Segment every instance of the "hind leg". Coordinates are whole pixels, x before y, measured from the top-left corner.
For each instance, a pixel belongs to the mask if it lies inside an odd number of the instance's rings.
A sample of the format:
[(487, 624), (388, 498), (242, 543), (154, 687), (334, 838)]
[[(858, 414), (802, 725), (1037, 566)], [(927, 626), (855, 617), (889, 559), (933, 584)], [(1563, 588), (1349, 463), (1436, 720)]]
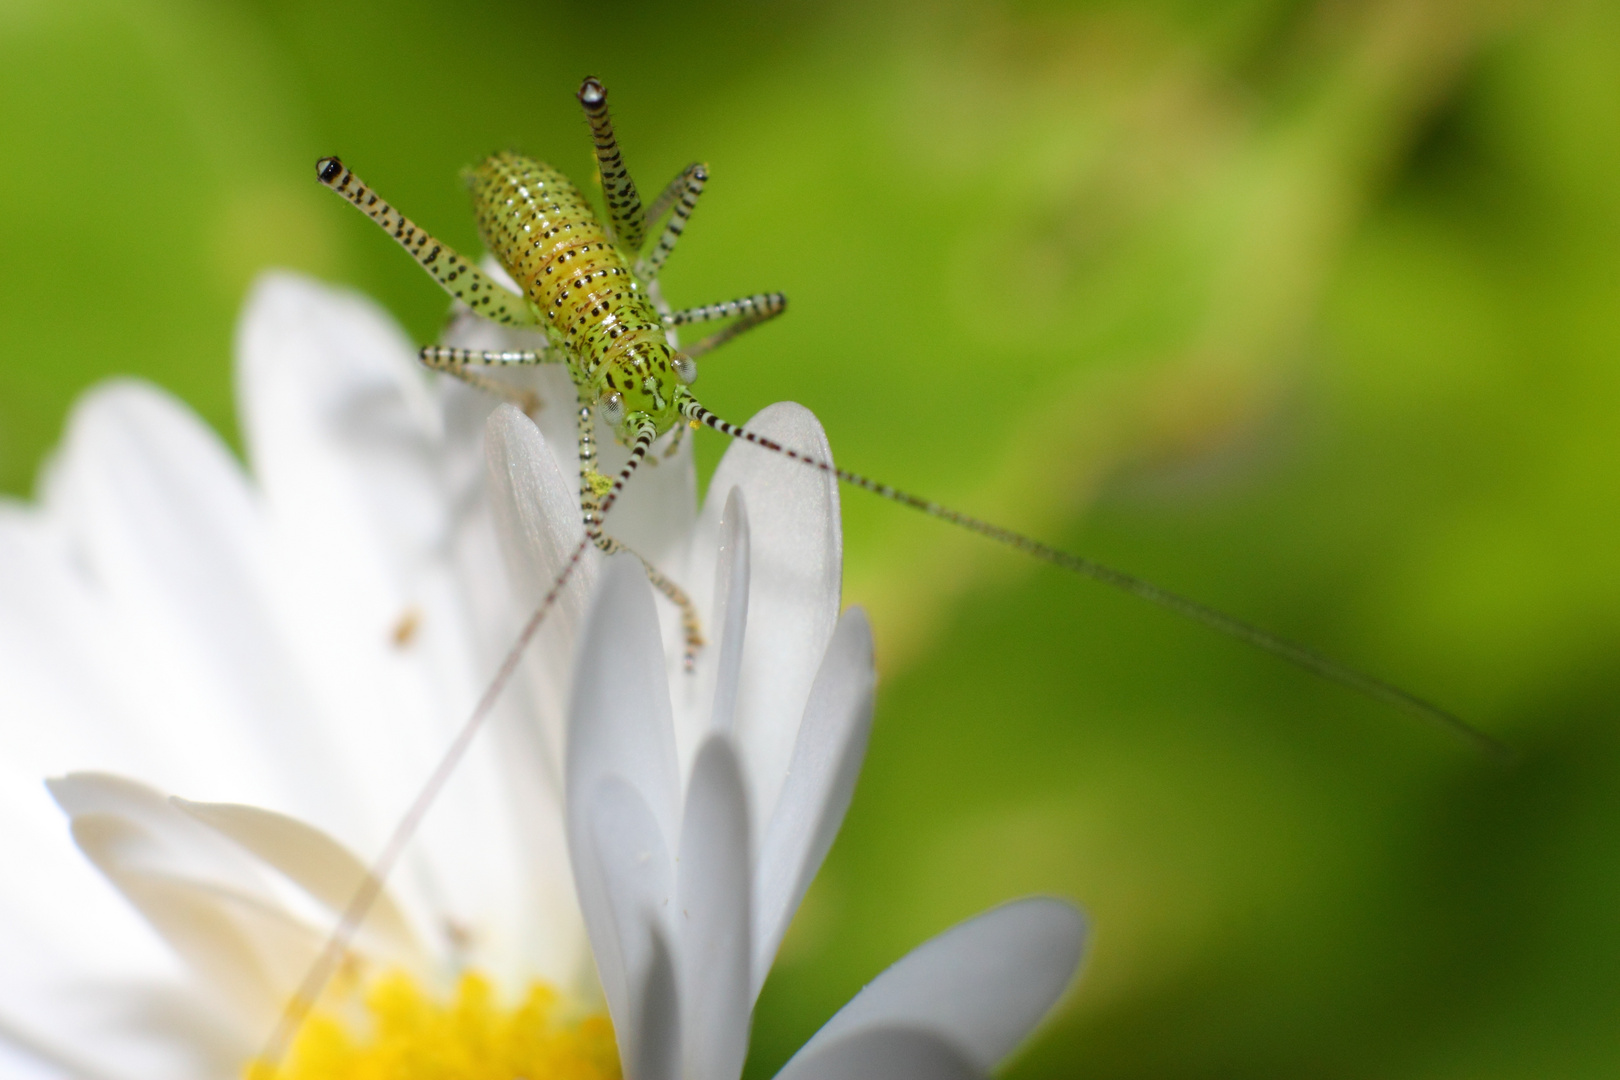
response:
[(680, 610), (684, 639), (684, 662), (687, 672), (694, 669), (696, 654), (705, 643), (701, 629), (701, 620), (692, 601), (681, 588), (644, 557), (606, 532), (603, 527), (603, 514), (597, 510), (612, 486), (612, 480), (597, 470), (593, 410), (586, 388), (580, 386), (578, 412), (580, 479), (580, 497), (587, 535), (604, 554), (624, 552), (634, 555), (642, 564), (652, 585)]

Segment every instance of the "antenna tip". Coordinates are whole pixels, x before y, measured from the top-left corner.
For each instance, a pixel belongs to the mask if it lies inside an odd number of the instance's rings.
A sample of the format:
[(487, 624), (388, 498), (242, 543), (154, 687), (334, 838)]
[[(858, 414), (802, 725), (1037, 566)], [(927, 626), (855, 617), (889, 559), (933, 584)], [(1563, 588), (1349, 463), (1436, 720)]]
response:
[(602, 83), (593, 76), (587, 76), (583, 81), (577, 95), (581, 104), (589, 108), (597, 107), (604, 103), (606, 98), (606, 90)]

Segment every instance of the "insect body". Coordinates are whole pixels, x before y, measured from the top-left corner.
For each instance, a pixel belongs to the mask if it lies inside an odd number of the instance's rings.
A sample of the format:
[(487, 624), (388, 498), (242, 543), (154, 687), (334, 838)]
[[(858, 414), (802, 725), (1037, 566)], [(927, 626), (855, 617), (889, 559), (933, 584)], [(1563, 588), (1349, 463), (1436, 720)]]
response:
[[(512, 153), (497, 153), (467, 173), (480, 231), (487, 247), (524, 292), (515, 295), (391, 207), (334, 156), (317, 162), (317, 176), (388, 231), (449, 293), (480, 315), (507, 326), (543, 329), (550, 345), (542, 351), (497, 352), (429, 346), (420, 352), (423, 363), (533, 408), (532, 399), (472, 369), (481, 366), (566, 363), (578, 392), (582, 506), (588, 538), (608, 553), (628, 549), (602, 531), (602, 519), (653, 440), (688, 420), (727, 429), (685, 389), (697, 378), (696, 356), (782, 311), (786, 302), (780, 294), (766, 294), (669, 314), (660, 313), (646, 290), (675, 246), (707, 180), (706, 166), (693, 164), (671, 182), (650, 209), (644, 210), (618, 150), (601, 83), (587, 78), (578, 95), (592, 126), (608, 209), (604, 224), (572, 182), (549, 165)], [(633, 455), (617, 482), (597, 472), (591, 409), (595, 408)], [(680, 587), (643, 559), (653, 584), (683, 611), (688, 665), (703, 642), (695, 608)], [(671, 328), (734, 316), (738, 322), (683, 352), (670, 343)], [(641, 252), (647, 228), (667, 215), (670, 221), (651, 252)]]

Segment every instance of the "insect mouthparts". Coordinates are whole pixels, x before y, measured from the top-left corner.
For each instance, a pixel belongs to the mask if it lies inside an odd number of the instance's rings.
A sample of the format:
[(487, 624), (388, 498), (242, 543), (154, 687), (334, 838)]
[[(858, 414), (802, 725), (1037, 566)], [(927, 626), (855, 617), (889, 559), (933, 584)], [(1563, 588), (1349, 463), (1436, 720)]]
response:
[(320, 159), (317, 163), (317, 176), (324, 183), (329, 183), (337, 179), (343, 169), (340, 159), (335, 156), (328, 156)]

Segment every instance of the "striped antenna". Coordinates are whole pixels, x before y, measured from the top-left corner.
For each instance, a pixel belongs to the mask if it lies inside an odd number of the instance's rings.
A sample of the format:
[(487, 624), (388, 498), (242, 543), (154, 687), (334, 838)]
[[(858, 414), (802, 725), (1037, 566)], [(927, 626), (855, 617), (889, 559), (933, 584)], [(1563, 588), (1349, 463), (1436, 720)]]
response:
[(646, 456), (656, 433), (651, 423), (640, 428), (630, 456), (596, 509), (585, 514), (586, 535), (574, 548), (544, 597), (528, 618), (481, 697), (396, 826), (343, 911), (331, 934), (285, 1007), (265, 1045), (251, 1075), (257, 1080), (268, 1080), (275, 1075), (322, 992), (339, 968), (364, 920), (380, 897), (389, 877), (432, 806), (460, 764), (519, 665), (523, 655), (591, 545), (600, 534), (604, 518)]
[(634, 257), (642, 247), (646, 222), (641, 200), (625, 164), (617, 142), (607, 104), (607, 93), (602, 83), (594, 77), (586, 77), (577, 94), (591, 128), (611, 230), (618, 248), (628, 256)]
[(1307, 647), (1291, 642), (1229, 615), (1140, 578), (1089, 559), (1063, 551), (1013, 531), (973, 517), (842, 468), (721, 419), (689, 397), (680, 406), (687, 419), (835, 476), (838, 480), (964, 528), (1063, 569), (1127, 592), (1272, 654), (1318, 676), (1434, 722), (1496, 758), (1511, 759), (1515, 754), (1509, 747), (1448, 710), (1375, 677), (1346, 666)]

